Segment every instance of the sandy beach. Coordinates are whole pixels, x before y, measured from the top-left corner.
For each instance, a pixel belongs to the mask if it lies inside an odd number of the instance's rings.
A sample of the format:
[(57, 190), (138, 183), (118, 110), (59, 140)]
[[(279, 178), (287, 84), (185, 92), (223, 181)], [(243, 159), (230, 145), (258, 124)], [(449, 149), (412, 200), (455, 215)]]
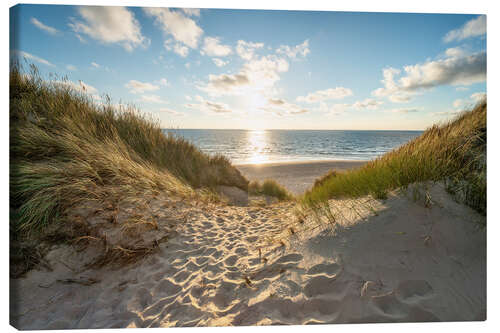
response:
[(262, 181), (268, 179), (273, 179), (282, 185), (295, 195), (301, 195), (314, 184), (314, 181), (331, 170), (337, 170), (339, 171), (356, 168), (367, 162), (365, 161), (350, 161), (346, 160), (326, 161), (317, 160), (319, 161), (280, 162), (276, 163), (256, 164), (242, 164), (236, 166), (246, 178), (252, 181)]
[[(79, 253), (68, 245), (55, 246), (46, 258), (49, 269), (41, 267), (31, 271), (23, 278), (11, 280), (11, 322), (18, 328), (31, 329), (197, 326), (386, 322), (484, 320), (486, 315), (486, 231), (477, 226), (486, 219), (468, 207), (456, 203), (440, 184), (391, 193), (387, 200), (375, 200), (368, 197), (352, 201), (331, 200), (330, 205), (338, 213), (335, 224), (317, 224), (314, 220), (298, 221), (293, 213), (293, 203), (281, 203), (264, 207), (251, 207), (195, 205), (170, 198), (158, 198), (149, 205), (158, 212), (159, 229), (172, 228), (166, 241), (160, 241), (156, 252), (135, 264), (118, 268), (79, 269), (93, 257), (89, 249)], [(415, 191), (425, 191), (432, 200), (432, 205), (410, 198)]]

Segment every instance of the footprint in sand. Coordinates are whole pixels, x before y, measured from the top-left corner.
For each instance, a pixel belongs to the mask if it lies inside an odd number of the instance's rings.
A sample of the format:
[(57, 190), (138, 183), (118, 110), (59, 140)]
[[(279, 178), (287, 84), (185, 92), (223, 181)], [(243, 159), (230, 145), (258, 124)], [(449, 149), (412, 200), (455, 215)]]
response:
[(238, 256), (237, 255), (233, 255), (231, 256), (226, 259), (225, 258), (224, 264), (225, 262), (226, 266), (234, 266), (238, 259)]
[(339, 273), (341, 269), (341, 266), (336, 263), (332, 263), (330, 264), (319, 264), (314, 266), (310, 268), (307, 272), (308, 275), (314, 275), (325, 274), (331, 277)]
[(289, 254), (282, 257), (277, 260), (276, 263), (295, 263), (300, 261), (304, 258), (303, 257), (301, 254), (295, 253), (291, 253), (293, 254)]
[(401, 300), (408, 303), (411, 303), (430, 296), (433, 292), (433, 288), (424, 280), (407, 280), (400, 282), (396, 291), (396, 296)]

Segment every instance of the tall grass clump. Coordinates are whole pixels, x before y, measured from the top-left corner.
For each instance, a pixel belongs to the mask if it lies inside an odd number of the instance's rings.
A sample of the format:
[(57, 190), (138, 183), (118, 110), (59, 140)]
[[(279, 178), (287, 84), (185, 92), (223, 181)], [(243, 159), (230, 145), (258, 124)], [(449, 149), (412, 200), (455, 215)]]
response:
[(432, 181), (444, 181), (449, 191), (457, 195), (459, 199), (481, 213), (486, 215), (486, 117), (487, 105), (486, 101), (482, 101), (471, 110), (463, 112), (451, 121), (440, 125), (435, 125), (428, 129), (421, 135), (408, 143), (366, 164), (360, 168), (341, 173), (333, 173), (324, 177), (313, 186), (301, 199), (302, 204), (310, 208), (320, 207), (328, 200), (334, 198), (353, 198), (369, 195), (382, 199), (387, 196), (388, 191), (417, 182)]
[(236, 186), (246, 190), (249, 182), (231, 164), (227, 158), (220, 156), (211, 157), (203, 153), (193, 145), (181, 138), (165, 135), (157, 122), (142, 115), (133, 107), (116, 109), (107, 97), (103, 103), (98, 103), (85, 92), (76, 91), (66, 80), (43, 80), (33, 65), (27, 74), (19, 65), (13, 65), (10, 72), (10, 188), (11, 230), (26, 233), (36, 233), (55, 221), (63, 221), (68, 209), (88, 201), (108, 201), (120, 196), (148, 192), (162, 192), (178, 196), (192, 196), (195, 188), (213, 188), (218, 185)]
[(274, 197), (281, 201), (291, 200), (293, 197), (286, 189), (274, 180), (266, 180), (261, 183), (254, 181), (249, 184), (248, 189), (249, 194), (260, 195), (265, 195), (269, 196)]

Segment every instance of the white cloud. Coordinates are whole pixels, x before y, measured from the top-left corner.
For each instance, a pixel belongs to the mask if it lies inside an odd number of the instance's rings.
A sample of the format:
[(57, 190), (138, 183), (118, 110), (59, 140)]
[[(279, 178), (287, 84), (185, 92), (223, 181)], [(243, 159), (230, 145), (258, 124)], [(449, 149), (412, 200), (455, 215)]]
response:
[(486, 80), (486, 52), (483, 51), (469, 55), (456, 56), (456, 54), (448, 58), (431, 61), (422, 64), (418, 64), (404, 67), (404, 75), (397, 79), (395, 78), (402, 73), (400, 69), (390, 68), (384, 69), (382, 82), (384, 86), (373, 91), (372, 95), (380, 97), (388, 97), (395, 102), (407, 102), (419, 91), (442, 85), (468, 85)]
[(309, 42), (310, 41), (306, 40), (301, 44), (297, 45), (293, 47), (291, 47), (287, 45), (282, 45), (275, 51), (280, 54), (285, 54), (289, 57), (293, 59), (297, 59), (297, 55), (301, 55), (302, 57), (306, 57), (310, 52), (309, 46)]
[(462, 57), (467, 54), (466, 53), (463, 48), (459, 47), (455, 47), (453, 48), (449, 48), (445, 51), (445, 55), (450, 58), (457, 58)]
[(164, 42), (164, 46), (166, 50), (170, 51), (172, 50), (176, 53), (182, 57), (186, 57), (187, 56), (189, 52), (189, 48), (181, 43), (177, 42), (175, 42), (171, 39), (169, 39)]
[(133, 13), (124, 7), (85, 6), (80, 6), (77, 10), (83, 21), (79, 21), (73, 18), (69, 25), (77, 35), (84, 34), (102, 43), (108, 44), (117, 43), (128, 51), (132, 51), (136, 46), (146, 46), (149, 41), (141, 33), (141, 28), (138, 21), (134, 17)]
[(168, 108), (161, 108), (157, 110), (160, 112), (162, 112), (170, 114), (174, 116), (183, 116), (186, 114), (182, 112), (181, 112)]
[(269, 98), (264, 106), (259, 108), (264, 111), (273, 113), (279, 116), (282, 116), (286, 114), (291, 115), (295, 115), (307, 113), (310, 111), (295, 104), (289, 103), (282, 99), (278, 98)]
[(62, 81), (53, 81), (53, 84), (67, 87), (79, 92), (88, 94), (98, 98), (99, 100), (99, 96), (97, 96), (98, 90), (94, 87), (88, 84), (87, 84), (80, 80), (78, 83), (72, 81), (66, 80)]
[(11, 57), (17, 58), (17, 60), (20, 60), (20, 58), (25, 58), (23, 59), (29, 60), (45, 65), (52, 67), (56, 67), (55, 65), (46, 60), (42, 58), (26, 52), (17, 50), (13, 50), (12, 52), (11, 50)]
[(67, 66), (66, 64), (66, 69), (70, 71), (77, 71), (77, 67), (73, 65), (69, 64)]
[(247, 94), (250, 92), (269, 92), (280, 78), (279, 73), (288, 71), (289, 65), (287, 61), (281, 58), (274, 56), (268, 56), (256, 59), (244, 64), (240, 71), (235, 74), (231, 74), (209, 75), (207, 84), (198, 86), (199, 89), (208, 93), (213, 96), (222, 95), (236, 95)]
[(456, 87), (455, 90), (458, 91), (466, 91), (470, 88), (466, 87)]
[(449, 32), (445, 35), (444, 40), (445, 42), (458, 41), (473, 37), (481, 36), (486, 34), (486, 15), (481, 15), (467, 22), (460, 28)]
[(229, 63), (228, 61), (224, 61), (220, 59), (216, 58), (213, 58), (212, 60), (217, 67), (222, 67), (228, 64)]
[(165, 104), (166, 104), (169, 102), (164, 100), (159, 96), (157, 95), (142, 95), (141, 97), (141, 101), (148, 103)]
[(191, 48), (197, 48), (199, 40), (204, 31), (198, 26), (194, 20), (186, 16), (180, 11), (175, 11), (168, 8), (143, 8), (144, 12), (155, 19), (155, 23), (167, 34), (171, 35), (175, 40), (184, 44)]
[(131, 93), (135, 94), (138, 93), (143, 93), (147, 91), (151, 91), (158, 90), (159, 86), (150, 83), (137, 81), (138, 80), (131, 80), (124, 86), (129, 89)]
[(91, 65), (95, 68), (100, 68), (101, 67), (98, 63), (94, 62), (91, 62)]
[(336, 99), (341, 99), (353, 95), (352, 90), (347, 88), (341, 87), (337, 87), (335, 88), (331, 88), (324, 90), (320, 90), (309, 94), (305, 96), (300, 96), (295, 99), (299, 102), (315, 103), (327, 100)]
[(482, 100), (486, 99), (486, 93), (484, 92), (476, 92), (471, 95), (470, 98), (476, 102), (482, 101)]
[(52, 35), (55, 35), (60, 32), (56, 29), (50, 26), (48, 26), (43, 23), (37, 19), (33, 17), (30, 20), (31, 23), (40, 29)]
[(249, 61), (247, 60), (251, 60), (254, 56), (256, 50), (264, 47), (264, 44), (262, 43), (247, 42), (243, 40), (238, 40), (237, 44), (236, 49), (237, 54), (243, 59)]
[(362, 101), (358, 101), (356, 102), (352, 105), (354, 108), (361, 109), (367, 109), (374, 110), (378, 108), (383, 102), (381, 101), (368, 98)]
[(202, 50), (202, 54), (205, 54), (209, 56), (223, 57), (228, 55), (232, 53), (232, 48), (228, 45), (226, 45), (220, 44), (220, 38), (216, 37), (206, 37), (204, 40), (204, 44)]
[(222, 114), (234, 112), (229, 108), (228, 104), (206, 100), (202, 97), (200, 96), (196, 96), (195, 100), (199, 103), (189, 103), (184, 105), (184, 107), (192, 109), (196, 109), (211, 114)]
[(183, 8), (181, 9), (186, 15), (191, 16), (195, 16), (199, 17), (200, 15), (200, 9), (194, 8)]

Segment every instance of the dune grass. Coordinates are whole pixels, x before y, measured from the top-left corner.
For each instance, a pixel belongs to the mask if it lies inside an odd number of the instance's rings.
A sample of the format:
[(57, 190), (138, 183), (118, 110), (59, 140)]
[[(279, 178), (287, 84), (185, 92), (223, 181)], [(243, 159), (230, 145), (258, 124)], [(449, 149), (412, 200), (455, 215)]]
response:
[(182, 138), (164, 134), (158, 123), (142, 115), (132, 106), (118, 109), (111, 104), (110, 99), (105, 97), (103, 103), (97, 102), (84, 92), (77, 91), (63, 80), (43, 81), (34, 65), (26, 74), (19, 65), (13, 65), (10, 74), (10, 188), (11, 230), (34, 234), (55, 221), (63, 221), (68, 209), (87, 201), (109, 201), (121, 196), (149, 192), (164, 192), (178, 196), (191, 196), (197, 193), (196, 189), (212, 189), (219, 185), (235, 186), (247, 190), (248, 182), (225, 156), (210, 157)]
[(289, 193), (286, 189), (274, 180), (266, 180), (261, 183), (257, 181), (254, 181), (249, 184), (248, 189), (249, 194), (258, 195), (265, 195), (274, 197), (281, 201), (291, 200), (293, 199), (293, 195)]
[(317, 208), (323, 205), (327, 200), (335, 198), (355, 198), (367, 195), (380, 199), (385, 199), (389, 191), (418, 182), (433, 181), (444, 181), (449, 191), (457, 195), (460, 200), (483, 214), (486, 214), (486, 117), (487, 105), (484, 101), (479, 103), (471, 110), (463, 112), (452, 121), (439, 125), (435, 125), (428, 129), (420, 136), (406, 144), (370, 162), (359, 168), (345, 172), (334, 172), (323, 177), (317, 181), (311, 190), (307, 191), (301, 199), (302, 206), (309, 208)]

